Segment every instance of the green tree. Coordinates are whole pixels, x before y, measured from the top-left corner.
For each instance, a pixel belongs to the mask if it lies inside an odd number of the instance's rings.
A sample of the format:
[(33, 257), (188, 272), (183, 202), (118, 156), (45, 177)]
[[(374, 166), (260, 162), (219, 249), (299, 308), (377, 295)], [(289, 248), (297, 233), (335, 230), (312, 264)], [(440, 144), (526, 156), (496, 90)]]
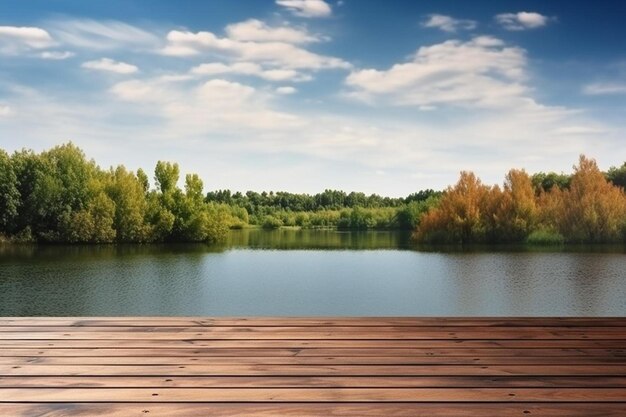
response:
[(612, 184), (619, 187), (626, 188), (626, 161), (622, 166), (618, 167), (611, 167), (607, 173), (606, 177)]
[(115, 170), (111, 170), (109, 174), (110, 178), (106, 186), (106, 192), (114, 204), (115, 209), (114, 220), (114, 228), (117, 233), (117, 240), (124, 242), (142, 242), (150, 240), (150, 228), (146, 221), (148, 207), (145, 195), (146, 188), (142, 178), (139, 178), (122, 166), (118, 166)]
[(164, 194), (173, 191), (176, 187), (177, 183), (179, 179), (179, 167), (177, 163), (173, 163), (158, 161), (155, 170), (155, 178), (156, 184), (159, 190)]
[(18, 190), (17, 178), (12, 165), (11, 159), (4, 150), (0, 150), (0, 234), (7, 234), (13, 232), (16, 227), (16, 221), (20, 204), (20, 194)]

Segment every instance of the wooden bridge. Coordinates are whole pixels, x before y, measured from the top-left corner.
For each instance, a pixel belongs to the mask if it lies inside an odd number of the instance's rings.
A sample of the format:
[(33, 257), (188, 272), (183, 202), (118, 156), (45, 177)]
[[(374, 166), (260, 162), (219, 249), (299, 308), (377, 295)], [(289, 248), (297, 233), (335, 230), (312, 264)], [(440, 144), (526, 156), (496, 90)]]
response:
[(270, 417), (383, 416), (387, 417), (446, 416), (626, 416), (626, 318), (230, 318), (122, 317), (118, 318), (0, 318), (0, 416), (55, 417), (77, 416), (118, 417), (223, 417), (227, 416)]

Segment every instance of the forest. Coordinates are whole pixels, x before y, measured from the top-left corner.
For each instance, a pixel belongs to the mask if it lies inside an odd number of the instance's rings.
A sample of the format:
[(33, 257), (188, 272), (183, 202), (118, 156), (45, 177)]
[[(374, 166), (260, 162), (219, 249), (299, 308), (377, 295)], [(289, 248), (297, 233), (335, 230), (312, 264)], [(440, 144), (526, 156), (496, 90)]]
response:
[(64, 243), (161, 242), (216, 242), (224, 239), (229, 229), (250, 227), (277, 228), (281, 227), (332, 228), (353, 230), (394, 229), (411, 230), (416, 241), (424, 243), (506, 243), (623, 242), (626, 236), (626, 199), (623, 188), (626, 184), (626, 163), (602, 173), (594, 160), (582, 156), (572, 175), (550, 172), (530, 175), (523, 170), (510, 170), (502, 187), (485, 185), (472, 172), (462, 172), (458, 183), (442, 191), (428, 189), (413, 193), (404, 198), (393, 198), (354, 192), (328, 190), (314, 195), (283, 192), (233, 192), (229, 190), (204, 191), (203, 181), (195, 174), (186, 174), (182, 190), (179, 164), (160, 161), (155, 166), (152, 181), (142, 168), (133, 173), (122, 165), (104, 170), (70, 142), (39, 153), (24, 149), (10, 154), (0, 149), (0, 241)]

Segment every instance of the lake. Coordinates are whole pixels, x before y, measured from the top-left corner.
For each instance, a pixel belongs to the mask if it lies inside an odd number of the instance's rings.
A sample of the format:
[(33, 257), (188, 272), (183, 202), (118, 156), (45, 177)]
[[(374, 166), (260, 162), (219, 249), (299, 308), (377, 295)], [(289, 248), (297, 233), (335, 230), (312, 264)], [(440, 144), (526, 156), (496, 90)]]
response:
[(622, 246), (609, 246), (550, 248), (506, 247), (437, 248), (411, 246), (408, 234), (397, 232), (339, 232), (332, 230), (286, 230), (273, 231), (251, 230), (232, 231), (226, 244), (218, 245), (97, 245), (58, 246), (0, 245), (0, 316), (52, 315), (57, 316), (178, 315), (214, 316), (621, 316), (626, 315), (626, 249)]

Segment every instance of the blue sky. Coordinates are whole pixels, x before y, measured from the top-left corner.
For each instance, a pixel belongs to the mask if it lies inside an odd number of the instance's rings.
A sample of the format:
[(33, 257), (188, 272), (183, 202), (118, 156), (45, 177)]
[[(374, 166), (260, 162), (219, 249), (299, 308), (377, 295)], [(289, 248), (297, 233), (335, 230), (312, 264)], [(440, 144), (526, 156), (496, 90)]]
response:
[(158, 159), (180, 162), (183, 172), (199, 172), (207, 189), (276, 190), (314, 193), (330, 187), (396, 196), (427, 188), (442, 188), (456, 181), (460, 170), (474, 170), (487, 184), (500, 183), (509, 167), (569, 172), (581, 152), (596, 159), (603, 170), (626, 161), (625, 133), (626, 87), (626, 3), (613, 1), (464, 1), (280, 0), (149, 1), (111, 0), (104, 2), (34, 0), (0, 3), (0, 146), (9, 151), (24, 147), (40, 150), (71, 140), (103, 166), (121, 164), (152, 169)]

